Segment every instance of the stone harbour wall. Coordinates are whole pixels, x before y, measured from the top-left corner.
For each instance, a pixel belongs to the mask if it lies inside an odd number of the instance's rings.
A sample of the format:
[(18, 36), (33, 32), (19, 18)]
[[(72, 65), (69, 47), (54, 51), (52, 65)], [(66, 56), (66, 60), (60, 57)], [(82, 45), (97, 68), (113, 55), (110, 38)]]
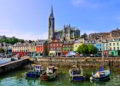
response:
[(50, 57), (52, 58), (48, 57), (44, 57), (42, 58), (37, 59), (34, 61), (36, 64), (45, 65), (43, 66), (54, 65), (60, 67), (70, 67), (74, 65), (76, 65), (84, 67), (92, 68), (96, 67), (100, 67), (100, 65), (103, 65), (107, 67), (120, 67), (120, 57), (103, 57), (105, 58), (99, 57), (68, 57), (70, 58), (62, 57)]

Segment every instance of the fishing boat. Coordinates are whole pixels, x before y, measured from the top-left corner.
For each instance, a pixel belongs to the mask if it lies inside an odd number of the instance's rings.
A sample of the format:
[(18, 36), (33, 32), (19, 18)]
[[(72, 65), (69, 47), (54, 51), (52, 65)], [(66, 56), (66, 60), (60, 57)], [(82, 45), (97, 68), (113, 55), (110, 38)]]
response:
[(82, 67), (78, 68), (77, 66), (73, 66), (69, 71), (70, 79), (70, 81), (84, 81), (86, 77), (83, 75), (83, 71)]
[(110, 79), (110, 70), (104, 70), (104, 67), (100, 67), (100, 70), (97, 70), (96, 73), (92, 73), (92, 77), (90, 77), (90, 80), (93, 81), (109, 81)]
[(29, 72), (25, 73), (26, 78), (27, 77), (31, 77), (35, 78), (40, 77), (40, 76), (44, 71), (44, 67), (41, 65), (33, 65), (32, 68), (33, 70)]
[(40, 76), (40, 80), (49, 81), (55, 80), (57, 76), (57, 73), (56, 72), (58, 68), (54, 66), (48, 66), (45, 72)]

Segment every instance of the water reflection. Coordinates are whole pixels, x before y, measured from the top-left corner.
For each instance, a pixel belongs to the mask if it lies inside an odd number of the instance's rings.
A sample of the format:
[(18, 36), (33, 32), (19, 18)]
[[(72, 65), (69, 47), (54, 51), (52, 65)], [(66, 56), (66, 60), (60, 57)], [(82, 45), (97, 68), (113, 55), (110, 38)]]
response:
[(92, 83), (88, 81), (84, 82), (70, 82), (69, 80), (69, 76), (67, 74), (63, 75), (63, 74), (58, 77), (57, 80), (52, 82), (40, 81), (40, 78), (32, 79), (34, 78), (28, 78), (24, 77), (24, 72), (26, 71), (21, 71), (23, 70), (19, 71), (18, 71), (7, 74), (0, 77), (0, 86), (120, 86), (120, 77), (119, 73), (118, 75), (113, 75), (111, 76), (111, 80), (108, 82), (101, 82), (97, 83), (99, 82), (94, 82)]

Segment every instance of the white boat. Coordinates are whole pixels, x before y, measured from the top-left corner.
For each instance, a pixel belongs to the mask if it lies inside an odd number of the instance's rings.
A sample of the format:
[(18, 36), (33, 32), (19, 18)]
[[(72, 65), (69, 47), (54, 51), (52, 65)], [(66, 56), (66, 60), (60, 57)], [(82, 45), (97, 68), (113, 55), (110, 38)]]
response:
[(56, 72), (58, 68), (54, 66), (48, 66), (46, 72), (43, 72), (45, 73), (40, 76), (40, 80), (48, 81), (55, 80), (57, 76), (57, 73)]
[[(92, 77), (90, 77), (90, 80), (93, 81), (106, 81), (110, 80), (110, 70), (104, 70), (104, 68), (102, 68), (98, 71), (95, 72), (97, 73), (92, 73)], [(101, 71), (101, 69), (102, 69), (102, 70)]]

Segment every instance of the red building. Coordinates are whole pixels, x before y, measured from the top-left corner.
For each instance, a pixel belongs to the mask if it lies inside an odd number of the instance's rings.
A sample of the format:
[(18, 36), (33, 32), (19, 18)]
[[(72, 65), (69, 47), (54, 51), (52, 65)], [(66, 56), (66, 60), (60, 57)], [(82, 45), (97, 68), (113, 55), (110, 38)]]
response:
[(39, 55), (41, 56), (45, 55), (45, 47), (47, 50), (47, 41), (43, 40), (39, 40), (41, 41), (37, 41), (36, 44), (36, 50), (37, 54), (41, 54)]
[(59, 56), (63, 54), (63, 41), (59, 40), (52, 40), (50, 41), (49, 42), (49, 54), (54, 53), (54, 55)]
[(104, 50), (104, 56), (108, 56), (108, 52), (110, 52), (108, 50)]

